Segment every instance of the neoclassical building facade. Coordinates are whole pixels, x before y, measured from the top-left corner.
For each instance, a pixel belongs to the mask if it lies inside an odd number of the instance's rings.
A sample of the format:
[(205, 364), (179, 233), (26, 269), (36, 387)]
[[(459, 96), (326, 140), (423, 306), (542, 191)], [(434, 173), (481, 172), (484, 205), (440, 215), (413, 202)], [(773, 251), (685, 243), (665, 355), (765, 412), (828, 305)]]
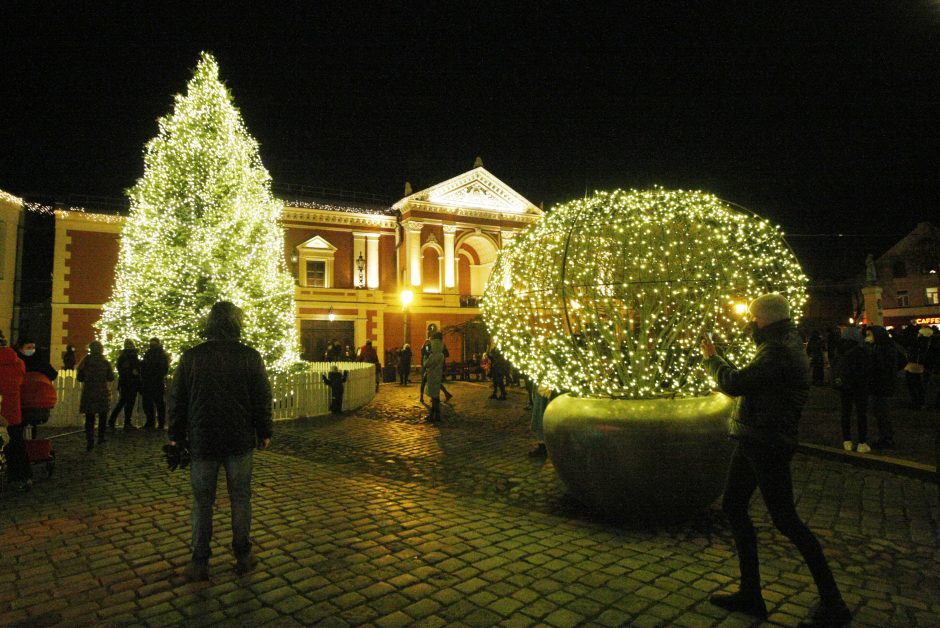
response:
[[(426, 189), (405, 196), (390, 207), (286, 200), (282, 216), (285, 246), (285, 260), (295, 279), (296, 323), (304, 360), (321, 360), (329, 342), (337, 341), (354, 349), (371, 340), (381, 355), (406, 343), (418, 348), (423, 343), (428, 325), (433, 324), (444, 330), (460, 328), (479, 316), (478, 304), (499, 250), (520, 231), (540, 219), (543, 212), (479, 164), (471, 170)], [(62, 210), (55, 213), (55, 250), (52, 303), (51, 355), (59, 356), (67, 344), (74, 344), (81, 354), (97, 332), (94, 327), (104, 303), (110, 297), (124, 216)], [(444, 338), (453, 359), (462, 359), (467, 347), (465, 334), (447, 334)]]

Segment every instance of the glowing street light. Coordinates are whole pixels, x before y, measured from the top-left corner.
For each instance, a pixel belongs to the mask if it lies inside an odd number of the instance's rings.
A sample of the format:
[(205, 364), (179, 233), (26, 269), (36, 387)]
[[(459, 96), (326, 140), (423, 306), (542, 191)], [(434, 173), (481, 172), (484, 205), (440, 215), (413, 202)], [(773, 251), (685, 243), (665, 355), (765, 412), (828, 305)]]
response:
[(414, 296), (413, 292), (410, 290), (403, 290), (400, 295), (403, 309), (403, 347), (407, 342), (409, 345), (409, 334), (408, 307), (413, 300)]

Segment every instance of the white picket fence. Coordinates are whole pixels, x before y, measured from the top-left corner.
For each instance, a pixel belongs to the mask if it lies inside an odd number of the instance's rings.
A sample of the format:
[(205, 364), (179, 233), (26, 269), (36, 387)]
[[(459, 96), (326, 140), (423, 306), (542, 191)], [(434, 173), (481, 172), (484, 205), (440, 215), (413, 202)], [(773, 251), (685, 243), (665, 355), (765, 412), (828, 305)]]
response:
[[(345, 370), (350, 373), (344, 391), (343, 410), (354, 410), (370, 402), (375, 394), (375, 369), (373, 364), (354, 362), (344, 362), (332, 363), (319, 362), (308, 364), (308, 371), (283, 375), (270, 374), (273, 400), (273, 419), (278, 420), (320, 415), (329, 413), (330, 390), (321, 379), (335, 363), (341, 371)], [(83, 425), (84, 417), (79, 411), (82, 384), (77, 382), (75, 370), (61, 370), (54, 383), (57, 394), (57, 404), (51, 411), (48, 427), (73, 427)], [(139, 394), (132, 419), (135, 425), (140, 426), (146, 421)], [(112, 409), (118, 398), (117, 383), (113, 382), (111, 393)], [(118, 419), (119, 426), (123, 423), (123, 413)]]

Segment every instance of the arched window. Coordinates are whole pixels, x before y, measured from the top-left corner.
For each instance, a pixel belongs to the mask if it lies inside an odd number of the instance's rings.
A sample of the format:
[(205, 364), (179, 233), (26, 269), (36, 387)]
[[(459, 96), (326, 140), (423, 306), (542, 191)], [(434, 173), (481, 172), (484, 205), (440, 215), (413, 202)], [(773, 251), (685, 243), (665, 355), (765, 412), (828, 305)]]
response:
[(422, 274), (423, 284), (422, 288), (424, 292), (433, 293), (438, 293), (442, 292), (442, 274), (443, 253), (437, 245), (426, 244), (422, 250)]

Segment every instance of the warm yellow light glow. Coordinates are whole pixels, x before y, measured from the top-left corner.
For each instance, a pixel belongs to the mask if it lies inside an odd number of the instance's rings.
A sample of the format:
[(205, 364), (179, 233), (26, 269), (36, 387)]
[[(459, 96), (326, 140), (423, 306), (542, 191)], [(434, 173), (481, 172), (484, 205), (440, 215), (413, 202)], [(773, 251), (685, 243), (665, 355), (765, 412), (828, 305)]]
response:
[(401, 292), (401, 299), (403, 306), (408, 307), (412, 302), (414, 296), (412, 290), (405, 290)]
[(735, 313), (740, 316), (744, 316), (748, 311), (748, 304), (741, 302), (737, 302), (734, 307)]

